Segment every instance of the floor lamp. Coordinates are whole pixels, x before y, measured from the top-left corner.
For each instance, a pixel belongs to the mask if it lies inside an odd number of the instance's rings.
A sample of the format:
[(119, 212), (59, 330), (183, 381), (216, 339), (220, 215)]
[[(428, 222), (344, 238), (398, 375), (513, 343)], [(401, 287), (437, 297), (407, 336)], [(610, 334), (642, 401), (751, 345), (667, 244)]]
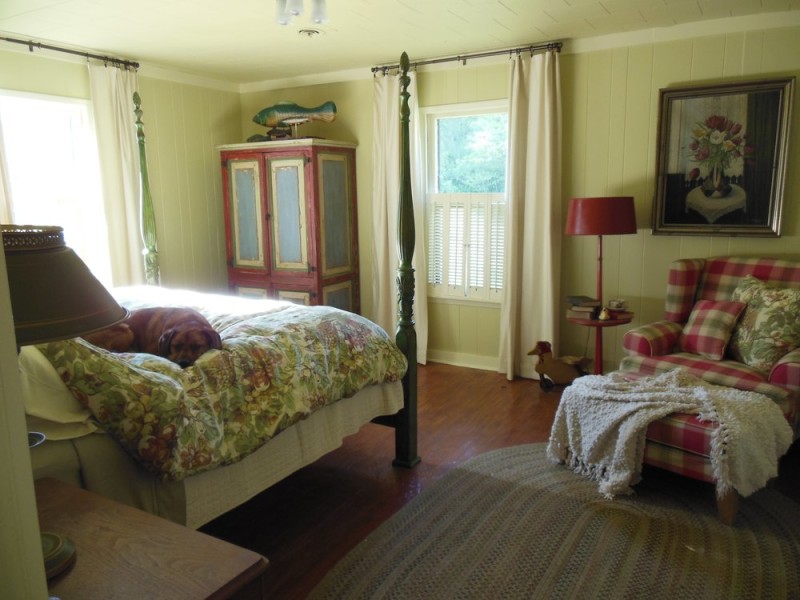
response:
[[(63, 231), (61, 227), (2, 225), (0, 229), (3, 241), (17, 350), (22, 346), (72, 338), (109, 326), (124, 319), (128, 314), (93, 275), (84, 262), (64, 243)], [(58, 534), (42, 532), (42, 541), (46, 574), (49, 579), (68, 568), (74, 559), (75, 549), (72, 541)], [(44, 434), (29, 431), (29, 445), (33, 447), (44, 441)]]
[[(603, 305), (603, 268), (602, 264), (603, 258), (602, 239), (604, 235), (633, 234), (637, 232), (634, 203), (634, 197), (588, 197), (584, 198), (572, 198), (569, 203), (565, 233), (569, 235), (597, 235), (597, 256), (596, 299)], [(602, 373), (602, 327), (595, 327), (595, 373)]]

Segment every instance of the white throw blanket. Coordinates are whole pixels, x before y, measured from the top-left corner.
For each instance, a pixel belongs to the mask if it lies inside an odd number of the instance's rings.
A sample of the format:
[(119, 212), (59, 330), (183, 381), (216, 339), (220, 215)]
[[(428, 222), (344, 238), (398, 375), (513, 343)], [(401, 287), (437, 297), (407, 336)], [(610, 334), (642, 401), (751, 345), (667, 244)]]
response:
[(660, 375), (632, 381), (613, 373), (607, 376), (585, 376), (577, 379), (564, 390), (551, 431), (547, 455), (556, 462), (565, 463), (576, 471), (599, 482), (599, 491), (608, 497), (632, 492), (630, 487), (640, 480), (644, 451), (646, 429), (650, 423), (671, 413), (697, 414), (701, 420), (719, 422), (719, 426), (712, 439), (710, 458), (717, 484), (717, 495), (721, 496), (733, 488), (745, 497), (764, 486), (769, 479), (777, 475), (778, 460), (792, 444), (793, 432), (778, 406), (767, 397), (757, 393), (709, 384), (679, 368)]

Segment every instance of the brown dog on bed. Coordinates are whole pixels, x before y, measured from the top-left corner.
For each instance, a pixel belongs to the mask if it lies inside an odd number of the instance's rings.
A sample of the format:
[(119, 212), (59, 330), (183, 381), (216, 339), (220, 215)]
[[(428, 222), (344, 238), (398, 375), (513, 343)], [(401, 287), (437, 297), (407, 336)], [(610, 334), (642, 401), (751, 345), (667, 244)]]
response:
[(221, 349), (220, 336), (200, 313), (190, 308), (174, 307), (153, 307), (132, 311), (129, 317), (121, 323), (97, 332), (83, 336), (90, 343), (115, 352), (144, 352), (164, 357), (178, 364), (183, 368), (190, 366), (203, 354), (210, 349)]

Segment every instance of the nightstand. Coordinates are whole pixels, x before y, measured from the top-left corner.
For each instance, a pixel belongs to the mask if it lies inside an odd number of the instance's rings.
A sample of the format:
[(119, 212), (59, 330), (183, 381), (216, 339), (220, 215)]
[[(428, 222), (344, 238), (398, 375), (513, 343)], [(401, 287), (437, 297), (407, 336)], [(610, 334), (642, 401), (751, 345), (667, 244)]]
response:
[(258, 554), (55, 479), (42, 479), (35, 482), (40, 530), (61, 533), (72, 539), (76, 548), (76, 563), (68, 570), (48, 582), (49, 593), (65, 600), (83, 598), (194, 600), (202, 598), (251, 600), (264, 599), (263, 576), (268, 564), (267, 559)]
[(595, 330), (594, 374), (598, 375), (602, 375), (603, 355), (602, 329), (608, 327), (612, 327), (630, 323), (634, 316), (632, 312), (627, 312), (624, 317), (605, 320), (593, 319), (585, 319), (570, 317), (566, 317), (569, 322), (596, 329)]

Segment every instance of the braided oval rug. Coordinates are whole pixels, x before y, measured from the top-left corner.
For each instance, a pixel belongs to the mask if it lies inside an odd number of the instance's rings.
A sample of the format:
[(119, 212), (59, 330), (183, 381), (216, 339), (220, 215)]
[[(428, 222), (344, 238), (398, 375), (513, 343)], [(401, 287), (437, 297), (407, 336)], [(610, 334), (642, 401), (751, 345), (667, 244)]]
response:
[(544, 444), (532, 444), (493, 451), (474, 458), (451, 471), (394, 515), (349, 553), (324, 578), (310, 597), (324, 599), (566, 598), (696, 599), (765, 599), (800, 598), (800, 505), (772, 489), (763, 489), (741, 502), (735, 526), (726, 526), (718, 521), (712, 486), (655, 471), (646, 472), (634, 495), (605, 500), (597, 491), (597, 484), (547, 460)]

